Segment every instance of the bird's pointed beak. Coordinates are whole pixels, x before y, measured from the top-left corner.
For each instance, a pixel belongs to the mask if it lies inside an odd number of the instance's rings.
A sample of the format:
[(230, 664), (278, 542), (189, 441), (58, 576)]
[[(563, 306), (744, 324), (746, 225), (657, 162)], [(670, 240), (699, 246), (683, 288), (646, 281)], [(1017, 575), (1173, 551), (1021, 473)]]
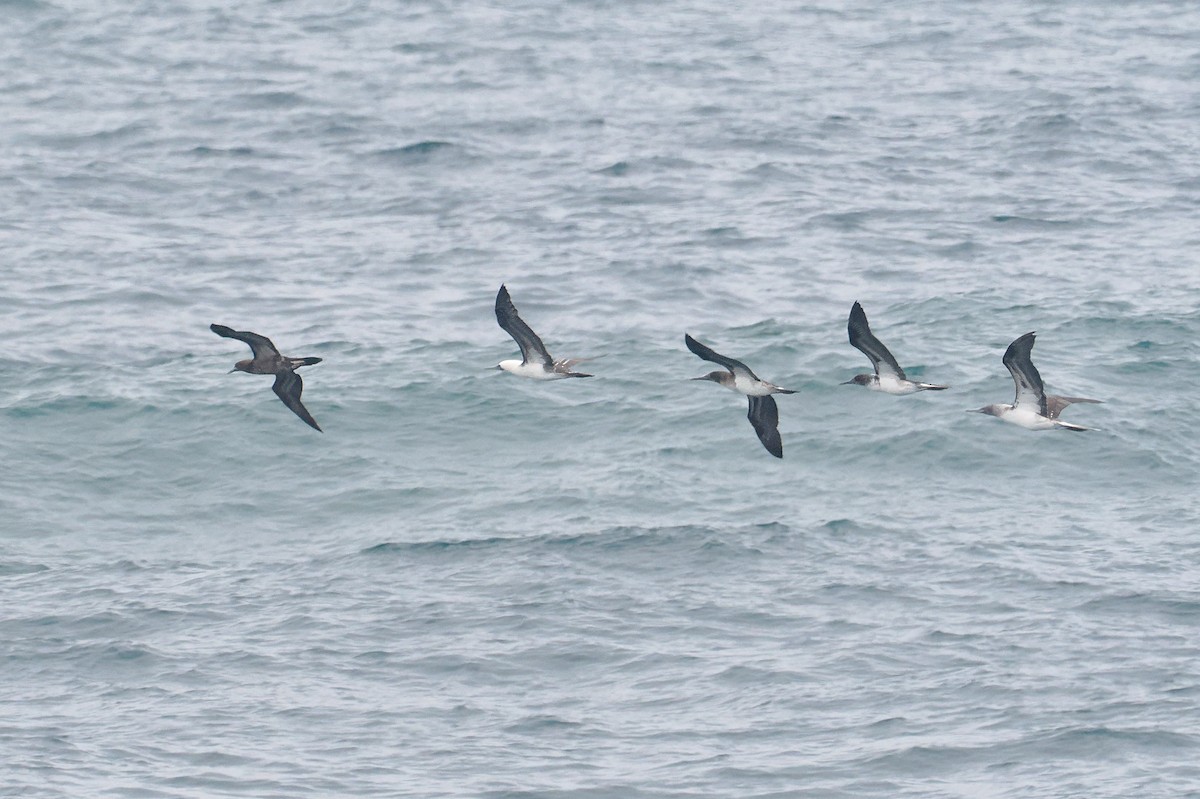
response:
[(855, 384), (855, 380), (851, 380), (840, 383), (840, 385), (850, 385)]
[(231, 370), (226, 374), (232, 374), (238, 371), (236, 368)]

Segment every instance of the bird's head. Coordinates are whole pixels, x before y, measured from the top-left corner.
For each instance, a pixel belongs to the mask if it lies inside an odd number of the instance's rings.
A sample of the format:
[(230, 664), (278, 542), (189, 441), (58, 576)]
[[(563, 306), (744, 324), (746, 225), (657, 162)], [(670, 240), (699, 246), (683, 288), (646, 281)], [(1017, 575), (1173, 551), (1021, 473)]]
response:
[(851, 380), (841, 383), (841, 385), (856, 385), (869, 386), (876, 375), (871, 374), (859, 374), (854, 376)]
[(715, 371), (699, 377), (691, 378), (693, 380), (706, 380), (722, 384), (733, 376), (730, 373), (725, 371)]

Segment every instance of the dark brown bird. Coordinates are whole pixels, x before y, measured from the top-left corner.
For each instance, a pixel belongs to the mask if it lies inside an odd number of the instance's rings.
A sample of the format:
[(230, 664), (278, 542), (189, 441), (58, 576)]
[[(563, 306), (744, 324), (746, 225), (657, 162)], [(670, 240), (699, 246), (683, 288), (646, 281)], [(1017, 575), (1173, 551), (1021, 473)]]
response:
[(319, 432), (323, 432), (315, 420), (300, 401), (303, 385), (301, 378), (294, 370), (301, 366), (312, 365), (323, 361), (318, 357), (299, 358), (283, 356), (267, 337), (252, 332), (238, 331), (214, 323), (209, 326), (213, 332), (223, 337), (236, 339), (250, 345), (254, 358), (238, 361), (232, 371), (241, 371), (253, 374), (272, 374), (276, 376), (272, 391), (301, 419)]

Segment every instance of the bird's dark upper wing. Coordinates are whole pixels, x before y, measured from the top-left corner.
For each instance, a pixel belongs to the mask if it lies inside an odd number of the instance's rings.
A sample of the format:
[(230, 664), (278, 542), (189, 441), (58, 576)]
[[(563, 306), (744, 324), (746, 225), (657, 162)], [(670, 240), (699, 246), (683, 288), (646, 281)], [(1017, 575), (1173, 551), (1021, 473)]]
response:
[(1047, 411), (1047, 416), (1052, 419), (1057, 419), (1061, 413), (1068, 405), (1076, 403), (1092, 403), (1099, 404), (1103, 401), (1093, 399), (1076, 397), (1068, 397), (1056, 395), (1046, 395)]
[(214, 323), (210, 325), (210, 329), (215, 333), (221, 336), (242, 341), (250, 346), (255, 360), (264, 357), (280, 357), (279, 351), (267, 337), (251, 332), (235, 331), (228, 327)]
[(886, 347), (871, 333), (866, 315), (859, 302), (853, 303), (848, 322), (849, 342), (866, 355), (871, 362), (877, 375), (893, 374), (899, 380), (907, 379), (905, 374), (894, 357)]
[(1031, 352), (1035, 339), (1035, 332), (1030, 332), (1018, 338), (1009, 345), (1002, 360), (1012, 376), (1016, 386), (1014, 407), (1029, 409), (1043, 416), (1047, 416), (1047, 404), (1042, 380), (1038, 371), (1031, 361)]
[(496, 298), (495, 311), (498, 323), (516, 342), (520, 348), (524, 363), (541, 362), (549, 369), (553, 369), (553, 361), (540, 338), (520, 317), (505, 286), (501, 285)]
[(743, 363), (737, 360), (720, 355), (711, 349), (685, 333), (685, 343), (689, 350), (701, 358), (722, 366), (736, 375), (739, 371), (756, 381), (760, 379)]
[(285, 371), (277, 374), (273, 387), (273, 392), (282, 400), (284, 404), (306, 423), (317, 430), (323, 432), (315, 420), (301, 402), (301, 397), (303, 386), (301, 377), (293, 371)]
[(778, 458), (783, 458), (781, 437), (778, 428), (778, 413), (777, 404), (771, 395), (764, 396), (749, 396), (749, 403), (748, 418), (764, 447), (774, 456)]

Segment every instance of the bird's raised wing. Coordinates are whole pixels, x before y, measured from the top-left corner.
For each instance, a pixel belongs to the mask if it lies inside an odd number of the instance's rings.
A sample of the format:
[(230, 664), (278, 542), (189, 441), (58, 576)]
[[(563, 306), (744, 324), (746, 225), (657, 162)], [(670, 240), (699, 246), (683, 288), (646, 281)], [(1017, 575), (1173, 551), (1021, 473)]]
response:
[(228, 327), (214, 323), (210, 325), (210, 329), (215, 333), (223, 337), (235, 339), (242, 341), (250, 346), (255, 359), (263, 358), (280, 357), (279, 351), (267, 337), (252, 332), (242, 331), (235, 331)]
[(760, 380), (745, 364), (737, 360), (720, 355), (711, 349), (685, 333), (685, 343), (689, 350), (702, 359), (715, 363), (727, 369), (736, 376), (740, 373), (749, 377), (755, 381)]
[(891, 375), (900, 380), (907, 380), (906, 375), (888, 349), (871, 333), (866, 315), (858, 301), (853, 304), (848, 321), (849, 342), (866, 355), (873, 365), (876, 374), (882, 376)]
[(299, 375), (291, 371), (285, 371), (277, 374), (273, 387), (273, 391), (283, 402), (289, 408), (301, 419), (316, 430), (323, 432), (315, 420), (300, 401), (304, 383)]
[(538, 362), (542, 363), (549, 369), (553, 369), (554, 362), (538, 335), (521, 319), (513, 303), (506, 287), (502, 284), (496, 297), (495, 312), (498, 323), (517, 343), (522, 353), (523, 363)]
[(749, 396), (748, 418), (764, 447), (774, 456), (778, 458), (783, 458), (781, 437), (778, 428), (778, 413), (777, 404), (771, 395), (763, 396)]
[(1002, 360), (1014, 379), (1016, 389), (1013, 408), (1031, 410), (1042, 416), (1047, 416), (1047, 402), (1041, 377), (1031, 359), (1031, 352), (1035, 339), (1035, 332), (1030, 332), (1014, 340), (1008, 347)]

